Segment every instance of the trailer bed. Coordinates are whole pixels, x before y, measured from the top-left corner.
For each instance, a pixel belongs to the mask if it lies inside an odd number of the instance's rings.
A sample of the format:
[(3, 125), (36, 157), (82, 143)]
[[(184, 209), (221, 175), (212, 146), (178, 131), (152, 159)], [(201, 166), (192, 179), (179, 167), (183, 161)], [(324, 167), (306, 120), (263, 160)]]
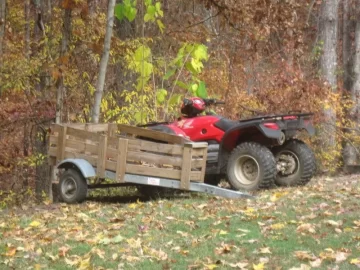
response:
[(100, 184), (104, 178), (110, 179), (120, 185), (137, 184), (167, 187), (184, 190), (200, 191), (229, 198), (248, 196), (245, 194), (204, 184), (207, 155), (207, 143), (195, 143), (178, 136), (141, 128), (115, 124), (53, 124), (51, 128), (50, 136), (49, 155), (53, 171), (56, 167), (66, 169), (74, 166), (81, 171), (89, 186)]

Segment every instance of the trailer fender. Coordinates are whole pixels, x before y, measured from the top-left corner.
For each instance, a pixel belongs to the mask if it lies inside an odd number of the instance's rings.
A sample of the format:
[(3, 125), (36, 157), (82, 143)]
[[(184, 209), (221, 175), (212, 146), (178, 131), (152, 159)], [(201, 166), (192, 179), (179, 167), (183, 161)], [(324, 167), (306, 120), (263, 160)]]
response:
[(96, 175), (95, 169), (93, 167), (89, 162), (83, 159), (65, 159), (56, 166), (60, 169), (64, 169), (75, 168), (79, 170), (85, 178), (95, 177)]

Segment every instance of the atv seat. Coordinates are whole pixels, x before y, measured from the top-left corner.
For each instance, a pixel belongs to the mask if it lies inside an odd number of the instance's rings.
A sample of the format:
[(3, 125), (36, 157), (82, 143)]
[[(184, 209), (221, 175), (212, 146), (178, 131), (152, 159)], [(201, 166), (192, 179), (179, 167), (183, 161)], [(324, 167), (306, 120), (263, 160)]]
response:
[(226, 131), (231, 128), (235, 125), (237, 124), (237, 122), (232, 120), (230, 120), (226, 118), (220, 118), (219, 121), (214, 124), (216, 127), (224, 131)]

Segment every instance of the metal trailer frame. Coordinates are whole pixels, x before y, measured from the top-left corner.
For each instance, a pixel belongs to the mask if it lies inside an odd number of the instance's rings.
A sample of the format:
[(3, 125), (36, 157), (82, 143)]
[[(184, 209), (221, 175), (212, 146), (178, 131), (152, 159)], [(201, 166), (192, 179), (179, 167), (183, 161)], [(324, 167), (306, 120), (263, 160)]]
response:
[[(108, 124), (74, 124), (60, 125), (56, 124), (51, 127), (49, 155), (51, 163), (52, 181), (56, 183), (55, 169), (75, 169), (85, 180), (88, 188), (110, 187), (112, 184), (98, 184), (102, 181), (96, 181), (93, 185), (91, 179), (99, 180), (107, 178), (115, 181), (115, 186), (146, 185), (190, 191), (200, 192), (232, 199), (239, 198), (255, 198), (250, 194), (210, 185), (204, 183), (207, 154), (207, 143), (194, 143), (180, 137), (155, 131), (122, 125)], [(160, 168), (153, 168), (132, 162), (137, 159), (141, 163), (143, 159), (148, 162), (160, 164)], [(163, 168), (161, 164), (173, 164), (171, 168)], [(61, 193), (61, 174), (59, 189)], [(127, 134), (119, 136), (121, 132)]]

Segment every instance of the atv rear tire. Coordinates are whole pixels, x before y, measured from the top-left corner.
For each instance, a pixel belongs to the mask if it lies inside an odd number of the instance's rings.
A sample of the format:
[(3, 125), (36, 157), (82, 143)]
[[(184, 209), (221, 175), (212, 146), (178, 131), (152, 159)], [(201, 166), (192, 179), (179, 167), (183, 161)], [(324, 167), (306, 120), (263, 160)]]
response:
[(268, 148), (255, 142), (246, 142), (238, 145), (232, 152), (229, 158), (227, 166), (227, 174), (229, 183), (234, 189), (252, 191), (261, 188), (268, 188), (273, 185), (276, 174), (276, 164), (274, 156)]
[(279, 186), (293, 186), (306, 185), (311, 179), (315, 173), (316, 169), (316, 162), (314, 154), (310, 148), (303, 142), (299, 140), (294, 139), (287, 141), (284, 145), (273, 148), (273, 152), (277, 163), (277, 168), (278, 172), (275, 179), (275, 184)]

